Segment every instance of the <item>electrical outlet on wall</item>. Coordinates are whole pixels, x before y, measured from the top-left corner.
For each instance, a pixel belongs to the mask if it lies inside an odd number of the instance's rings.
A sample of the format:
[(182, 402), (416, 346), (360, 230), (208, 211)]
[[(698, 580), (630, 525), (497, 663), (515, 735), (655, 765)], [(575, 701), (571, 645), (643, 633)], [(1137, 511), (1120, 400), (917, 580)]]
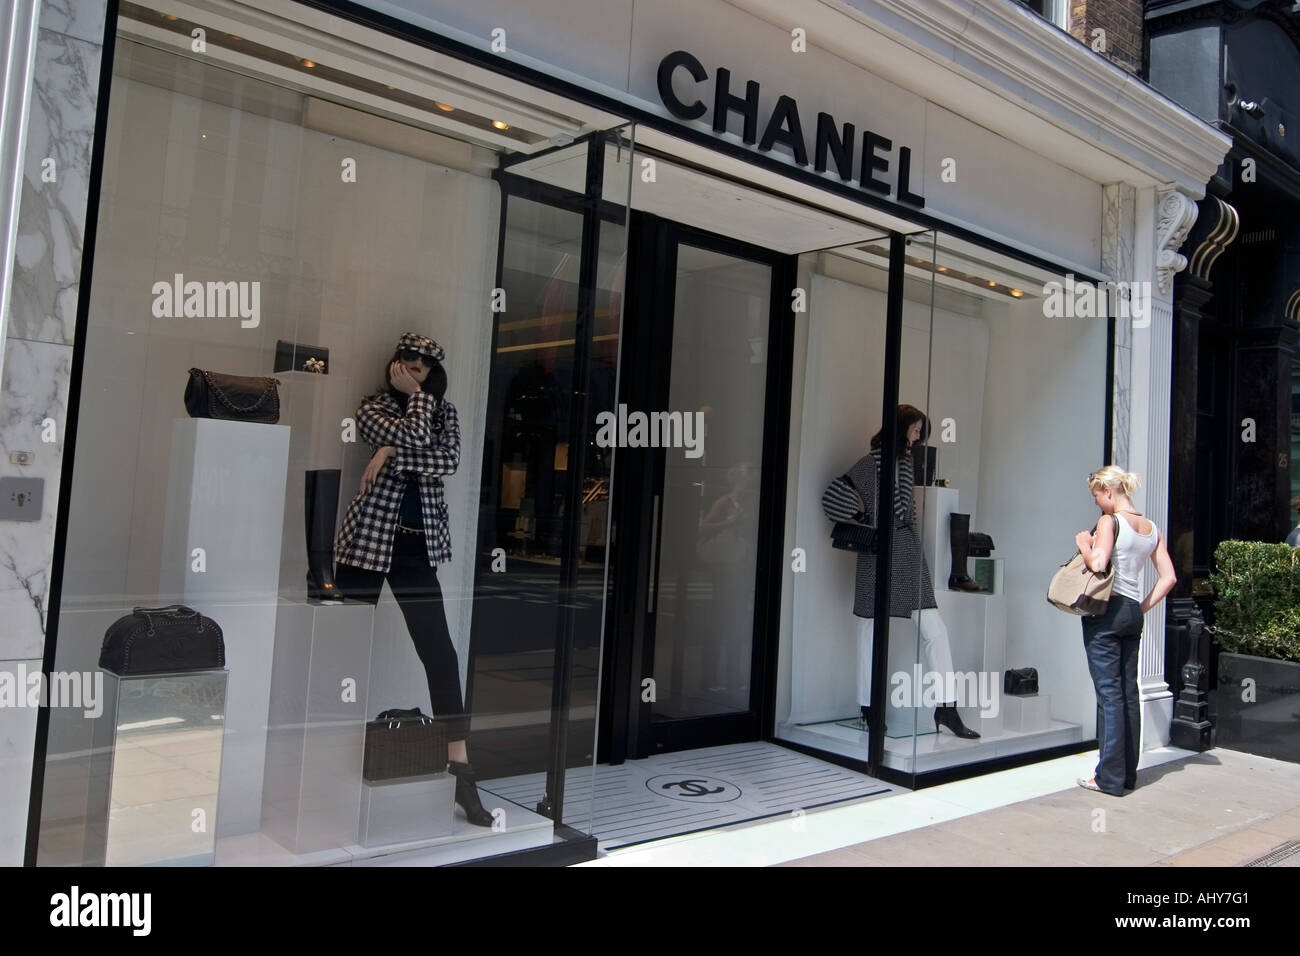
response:
[(0, 520), (35, 521), (40, 519), (42, 512), (44, 480), (37, 478), (0, 477)]

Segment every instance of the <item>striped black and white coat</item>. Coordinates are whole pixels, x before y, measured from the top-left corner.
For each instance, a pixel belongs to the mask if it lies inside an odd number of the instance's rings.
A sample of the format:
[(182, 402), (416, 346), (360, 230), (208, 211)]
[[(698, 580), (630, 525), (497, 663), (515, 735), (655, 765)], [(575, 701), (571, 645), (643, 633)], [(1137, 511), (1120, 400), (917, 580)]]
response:
[(448, 516), (441, 476), (457, 471), (460, 452), (460, 431), (456, 409), (450, 402), (425, 392), (416, 392), (409, 398), (405, 411), (394, 397), (383, 393), (363, 401), (356, 415), (358, 432), (374, 453), (387, 444), (397, 449), (368, 492), (359, 490), (349, 506), (335, 542), (335, 562), (386, 573), (390, 568), (393, 540), (402, 501), (409, 477), (418, 478), (427, 547), (431, 565), (449, 562), (452, 558)]
[[(891, 550), (892, 556), (890, 617), (909, 617), (917, 608), (936, 608), (931, 573), (924, 560), (913, 493), (913, 465), (911, 455), (904, 453), (899, 458), (894, 503), (894, 527)], [(831, 482), (822, 498), (823, 511), (831, 521), (878, 525), (877, 502), (880, 479), (880, 449), (872, 448), (869, 454), (860, 459), (847, 473)], [(858, 552), (853, 613), (862, 619), (875, 617), (876, 555)]]

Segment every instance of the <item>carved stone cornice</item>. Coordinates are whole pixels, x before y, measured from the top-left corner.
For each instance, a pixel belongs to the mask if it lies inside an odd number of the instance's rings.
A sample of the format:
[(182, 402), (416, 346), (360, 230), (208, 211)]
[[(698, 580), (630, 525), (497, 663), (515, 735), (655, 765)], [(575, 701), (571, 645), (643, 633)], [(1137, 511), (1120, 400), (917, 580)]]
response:
[(1158, 210), (1156, 254), (1156, 268), (1159, 291), (1163, 294), (1169, 294), (1174, 274), (1186, 268), (1188, 258), (1178, 253), (1195, 221), (1198, 211), (1196, 203), (1176, 188), (1170, 186), (1157, 191)]

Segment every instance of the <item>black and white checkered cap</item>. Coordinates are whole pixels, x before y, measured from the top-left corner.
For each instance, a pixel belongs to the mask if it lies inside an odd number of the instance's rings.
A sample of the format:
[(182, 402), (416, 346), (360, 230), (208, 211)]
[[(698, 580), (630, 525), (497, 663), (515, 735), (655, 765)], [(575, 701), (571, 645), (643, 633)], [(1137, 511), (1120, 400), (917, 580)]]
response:
[(399, 339), (398, 350), (412, 349), (423, 355), (442, 363), (445, 357), (445, 350), (429, 337), (413, 332), (403, 332)]

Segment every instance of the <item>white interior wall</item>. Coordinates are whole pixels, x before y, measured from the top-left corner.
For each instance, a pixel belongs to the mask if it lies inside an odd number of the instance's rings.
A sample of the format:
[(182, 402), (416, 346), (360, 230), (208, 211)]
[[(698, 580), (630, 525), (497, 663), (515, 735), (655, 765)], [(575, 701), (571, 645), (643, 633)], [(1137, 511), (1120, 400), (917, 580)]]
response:
[(1075, 533), (1094, 525), (1099, 515), (1086, 486), (1086, 476), (1101, 466), (1105, 412), (1105, 365), (1107, 330), (1106, 319), (1044, 319), (1038, 301), (1004, 306), (989, 318), (990, 343), (983, 426), (983, 468), (985, 480), (979, 500), (980, 529), (993, 535), (996, 555), (1004, 560), (1007, 600), (1007, 667), (1037, 667), (1041, 693), (1052, 696), (1052, 718), (1080, 724), (1087, 739), (1095, 724), (1095, 698), (1083, 651), (1080, 620), (1047, 604), (1045, 596), (1052, 574), (1073, 554)]

